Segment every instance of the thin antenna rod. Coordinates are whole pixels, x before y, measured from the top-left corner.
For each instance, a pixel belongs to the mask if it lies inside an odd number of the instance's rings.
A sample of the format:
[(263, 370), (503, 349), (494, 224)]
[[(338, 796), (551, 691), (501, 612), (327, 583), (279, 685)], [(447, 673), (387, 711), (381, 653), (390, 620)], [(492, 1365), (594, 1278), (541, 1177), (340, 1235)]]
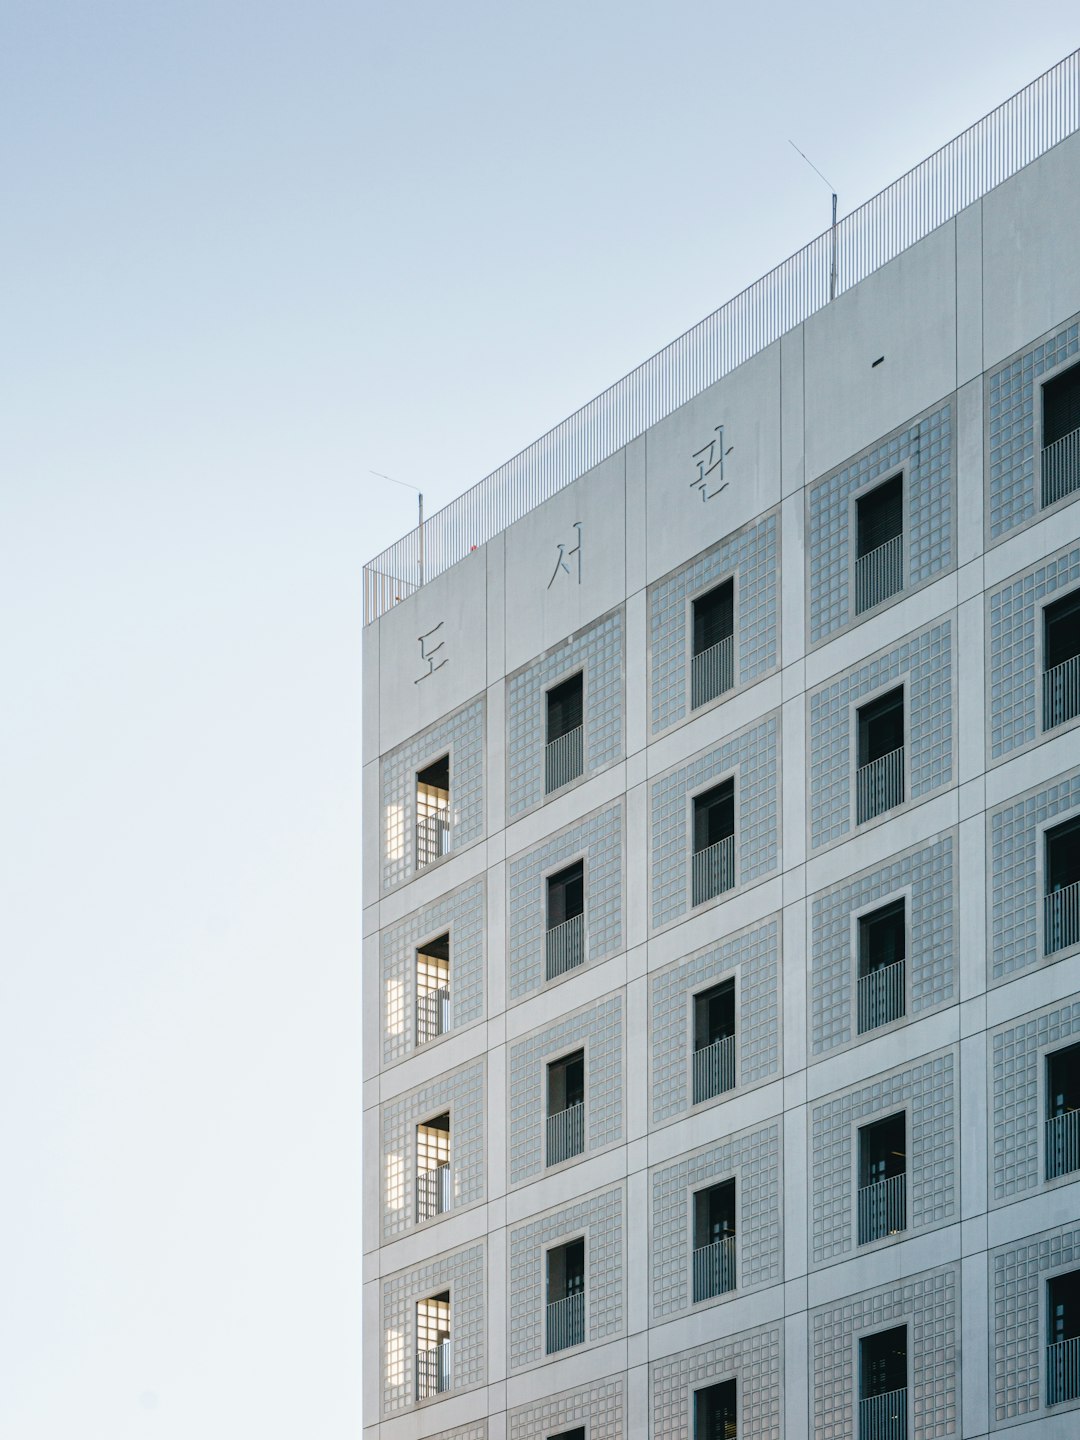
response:
[(805, 153), (789, 138), (789, 143), (826, 185), (832, 193), (832, 206), (830, 248), (830, 282), (829, 297), (830, 301), (835, 300), (837, 276), (837, 203), (838, 197), (831, 183), (813, 163)]
[(423, 493), (417, 486), (380, 472), (369, 469), (368, 473), (387, 480), (404, 487), (412, 489), (418, 496), (418, 549), (419, 571), (419, 586), (424, 585), (425, 555), (424, 509), (424, 500)]

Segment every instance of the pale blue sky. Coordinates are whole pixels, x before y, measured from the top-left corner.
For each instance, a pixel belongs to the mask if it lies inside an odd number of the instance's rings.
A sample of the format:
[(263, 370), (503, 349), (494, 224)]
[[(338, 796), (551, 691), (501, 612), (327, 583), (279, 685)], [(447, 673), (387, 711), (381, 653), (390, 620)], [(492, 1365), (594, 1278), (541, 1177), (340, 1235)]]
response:
[(1076, 1), (735, 6), (698, 3), (348, 4), (341, 0), (4, 0), (0, 7), (0, 875), (0, 1431), (14, 1440), (356, 1437), (359, 1428), (360, 1290), (359, 604), (361, 564), (413, 521), (413, 497), (368, 475), (370, 467), (421, 483), (435, 509), (825, 226), (829, 192), (787, 145), (791, 136), (838, 186), (843, 214), (1075, 46)]

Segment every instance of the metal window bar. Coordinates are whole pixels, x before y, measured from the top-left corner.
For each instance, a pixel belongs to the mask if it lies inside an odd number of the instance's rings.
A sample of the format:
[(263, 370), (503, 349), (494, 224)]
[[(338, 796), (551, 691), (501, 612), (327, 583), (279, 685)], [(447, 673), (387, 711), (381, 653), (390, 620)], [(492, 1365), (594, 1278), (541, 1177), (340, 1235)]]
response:
[(1048, 894), (1044, 897), (1045, 953), (1048, 955), (1080, 943), (1080, 880)]
[(581, 776), (583, 772), (583, 726), (578, 726), (563, 735), (546, 743), (545, 751), (545, 793), (549, 794)]
[(450, 852), (450, 820), (446, 812), (418, 816), (416, 823), (416, 860), (417, 868), (422, 868)]
[(1071, 432), (1043, 449), (1041, 455), (1042, 507), (1049, 506), (1080, 488), (1080, 429)]
[(726, 836), (719, 841), (692, 854), (692, 905), (698, 905), (734, 887), (735, 882), (734, 849), (734, 836)]
[(698, 1104), (735, 1087), (735, 1036), (722, 1036), (712, 1043), (693, 1052), (693, 1103)]
[(1048, 1118), (1045, 1123), (1046, 1178), (1050, 1180), (1080, 1170), (1080, 1110), (1073, 1110)]
[(858, 1244), (863, 1245), (906, 1229), (906, 1172), (901, 1173), (861, 1187), (858, 1192)]
[(418, 1172), (416, 1179), (416, 1200), (417, 1222), (425, 1221), (447, 1212), (451, 1207), (451, 1172), (449, 1164), (442, 1164), (431, 1169)]
[(431, 990), (419, 992), (417, 996), (417, 1044), (421, 1045), (429, 1042), (450, 1030), (450, 988), (439, 988)]
[(1046, 1346), (1047, 1372), (1047, 1404), (1051, 1406), (1080, 1398), (1080, 1337), (1074, 1337)]
[(730, 1233), (707, 1245), (694, 1249), (692, 1258), (693, 1274), (693, 1299), (695, 1303), (732, 1291), (736, 1288), (736, 1236)]
[(546, 1353), (551, 1354), (582, 1343), (585, 1338), (585, 1291), (578, 1291), (559, 1300), (548, 1303), (546, 1309)]
[(1080, 655), (1076, 655), (1043, 673), (1043, 729), (1048, 730), (1080, 715)]
[(546, 931), (546, 979), (551, 980), (582, 964), (585, 957), (584, 928), (584, 914), (579, 914)]
[(905, 960), (901, 960), (878, 968), (858, 978), (858, 1030), (860, 1034), (892, 1022), (905, 1014)]
[(365, 565), (364, 623), (370, 623), (423, 582), (431, 580), (811, 315), (881, 267), (1080, 128), (1080, 52), (1076, 50), (756, 282), (424, 522), (422, 538), (415, 528)]
[(418, 1351), (416, 1358), (416, 1378), (417, 1400), (423, 1400), (451, 1389), (451, 1342), (447, 1340), (429, 1349)]
[(903, 589), (903, 535), (897, 535), (856, 560), (855, 581), (856, 602), (855, 609), (858, 614), (870, 609)]
[(904, 746), (858, 768), (857, 773), (857, 823), (863, 823), (903, 803), (904, 797)]
[(547, 1116), (546, 1124), (546, 1164), (550, 1167), (584, 1152), (584, 1103), (579, 1101), (561, 1111)]
[(859, 1403), (859, 1440), (907, 1440), (907, 1387), (861, 1399)]
[(708, 703), (734, 686), (733, 636), (725, 636), (715, 644), (692, 656), (691, 667), (691, 708), (697, 708)]

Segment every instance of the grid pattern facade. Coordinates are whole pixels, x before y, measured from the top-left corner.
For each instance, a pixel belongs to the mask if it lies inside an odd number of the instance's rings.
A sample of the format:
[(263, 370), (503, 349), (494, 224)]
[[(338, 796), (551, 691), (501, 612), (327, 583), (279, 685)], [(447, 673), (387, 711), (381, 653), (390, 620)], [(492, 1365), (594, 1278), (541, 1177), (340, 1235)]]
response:
[(1045, 1339), (1040, 1322), (1046, 1305), (1045, 1280), (1056, 1272), (1080, 1267), (1080, 1225), (1069, 1225), (1045, 1231), (994, 1252), (992, 1257), (991, 1298), (993, 1418), (998, 1426), (1037, 1415), (1043, 1410), (1046, 1391), (1043, 1360)]
[(692, 993), (730, 977), (735, 978), (738, 1009), (736, 1060), (738, 1088), (761, 1083), (780, 1072), (781, 994), (780, 919), (775, 916), (655, 974), (651, 981), (652, 1059), (652, 1121), (655, 1126), (677, 1118), (691, 1107), (690, 1073), (692, 1042)]
[(988, 600), (990, 752), (997, 761), (1012, 751), (1036, 741), (1041, 735), (1042, 709), (1042, 690), (1039, 666), (1042, 604), (1054, 593), (1080, 581), (1080, 546), (1063, 551), (991, 593)]
[(1080, 324), (1073, 323), (1060, 329), (1051, 339), (1035, 345), (989, 374), (987, 384), (988, 517), (990, 538), (995, 541), (1034, 518), (1039, 510), (1039, 457), (1036, 448), (1035, 418), (1040, 378), (1063, 361), (1080, 353)]
[(586, 1344), (592, 1344), (622, 1333), (624, 1322), (624, 1194), (621, 1186), (540, 1217), (510, 1232), (509, 1252), (509, 1363), (512, 1370), (537, 1363), (545, 1354), (545, 1247), (553, 1243), (585, 1236), (585, 1286)]
[(1042, 962), (1044, 941), (1039, 883), (1042, 866), (1040, 835), (1045, 823), (1058, 817), (1064, 819), (1080, 806), (1080, 770), (992, 811), (989, 818), (990, 895), (989, 900), (992, 980), (998, 982)]
[(657, 929), (680, 917), (689, 907), (690, 826), (691, 794), (713, 780), (735, 776), (735, 876), (737, 889), (776, 870), (779, 862), (779, 742), (777, 717), (773, 714), (656, 782), (651, 786), (652, 924)]
[(905, 798), (914, 803), (953, 782), (953, 627), (950, 619), (946, 619), (833, 680), (809, 696), (810, 833), (815, 850), (844, 838), (854, 829), (855, 763), (855, 707), (876, 693), (905, 683)]
[(693, 1433), (693, 1394), (696, 1389), (733, 1379), (736, 1383), (738, 1434), (741, 1440), (781, 1440), (783, 1424), (783, 1341), (780, 1326), (773, 1325), (737, 1334), (654, 1364), (651, 1370), (652, 1440), (684, 1440)]
[(829, 1264), (856, 1250), (855, 1162), (860, 1124), (906, 1109), (908, 1191), (907, 1226), (909, 1232), (940, 1226), (957, 1217), (958, 1181), (956, 1161), (959, 1118), (955, 1094), (955, 1057), (952, 1049), (877, 1078), (871, 1082), (830, 1098), (812, 1108), (811, 1254), (814, 1265)]
[(620, 610), (561, 644), (507, 681), (507, 813), (514, 817), (541, 803), (545, 795), (546, 689), (580, 669), (583, 673), (584, 775), (591, 775), (621, 759), (623, 751), (623, 618)]
[(957, 1267), (949, 1265), (814, 1311), (811, 1331), (812, 1413), (813, 1435), (824, 1440), (857, 1440), (856, 1398), (860, 1390), (856, 1370), (859, 1336), (903, 1324), (907, 1324), (909, 1364), (909, 1434), (914, 1437), (943, 1437), (958, 1433), (958, 1348), (960, 1315)]
[(651, 723), (654, 734), (685, 718), (689, 710), (688, 660), (691, 599), (730, 577), (734, 577), (736, 657), (735, 682), (738, 687), (753, 682), (773, 670), (778, 660), (779, 524), (775, 513), (727, 538), (653, 586), (650, 593)]
[(992, 1192), (995, 1203), (1005, 1203), (1037, 1189), (1042, 1182), (1039, 1139), (1045, 1112), (1040, 1091), (1040, 1072), (1047, 1050), (1080, 1039), (1080, 999), (1023, 1017), (1016, 1024), (994, 1032), (992, 1039), (991, 1102), (993, 1146), (992, 1151)]
[(622, 950), (623, 872), (622, 851), (623, 831), (623, 806), (616, 803), (507, 863), (508, 946), (508, 990), (511, 1001), (519, 1001), (545, 984), (545, 942), (547, 906), (545, 875), (580, 857), (584, 857), (585, 962), (598, 961)]
[(908, 594), (954, 564), (953, 440), (952, 405), (947, 404), (872, 448), (847, 466), (808, 489), (807, 547), (809, 571), (809, 633), (812, 646), (823, 642), (854, 619), (851, 589), (854, 563), (854, 498), (903, 469), (906, 494), (904, 527), (906, 590)]
[(509, 1440), (546, 1440), (564, 1431), (582, 1426), (586, 1429), (587, 1440), (622, 1440), (625, 1433), (626, 1393), (624, 1376), (618, 1375), (605, 1381), (545, 1398), (534, 1403), (516, 1408), (510, 1412), (508, 1419)]
[(781, 1126), (775, 1122), (731, 1136), (703, 1151), (653, 1172), (651, 1189), (652, 1279), (652, 1308), (655, 1321), (686, 1311), (691, 1304), (691, 1265), (693, 1191), (703, 1185), (734, 1178), (736, 1183), (736, 1269), (738, 1294), (778, 1281), (782, 1275), (782, 1208), (781, 1177), (782, 1155)]
[(478, 699), (446, 719), (429, 728), (387, 753), (382, 759), (382, 888), (389, 891), (416, 873), (416, 770), (450, 752), (451, 851), (458, 851), (484, 834), (484, 702)]
[(509, 1119), (508, 1142), (510, 1182), (513, 1186), (542, 1173), (545, 1163), (546, 1063), (581, 1046), (585, 1052), (585, 1120), (586, 1152), (594, 1151), (621, 1139), (623, 1132), (623, 1002), (621, 993), (606, 998), (584, 1010), (568, 1016), (512, 1045), (509, 1051)]
[[(738, 1440), (972, 1440), (1014, 1425), (1062, 1436), (1078, 1431), (1068, 1291), (1047, 1286), (1080, 1265), (1080, 1187), (1072, 1046), (1080, 1044), (1080, 890), (1071, 838), (1045, 834), (1080, 815), (1080, 718), (1044, 731), (1044, 606), (1080, 588), (1080, 442), (1072, 383), (1080, 377), (1080, 276), (1071, 196), (1080, 195), (1080, 129), (1011, 181), (931, 234), (857, 298), (848, 294), (533, 509), (374, 622), (365, 649), (364, 858), (364, 1440), (568, 1440), (693, 1440), (697, 1391), (737, 1406)], [(429, 864), (414, 867), (416, 774), (449, 753), (451, 814), (444, 820), (438, 782), (423, 793), (438, 819), (422, 833)], [(1067, 619), (1053, 633), (1055, 715), (1076, 708)], [(694, 602), (725, 586), (697, 616), (700, 644), (726, 629), (731, 581), (733, 638), (694, 662)], [(548, 689), (582, 673), (581, 730), (575, 680), (550, 708), (560, 743), (547, 750)], [(449, 1004), (439, 950), (417, 975), (416, 949), (449, 933)], [(417, 635), (446, 641), (418, 687)], [(415, 1169), (448, 1155), (453, 1172), (419, 1184)], [(510, 479), (518, 499), (539, 498), (537, 475)], [(902, 1325), (907, 1343), (866, 1344)], [(1044, 412), (1055, 449), (1041, 456)]]
[(482, 1242), (460, 1251), (436, 1256), (431, 1262), (382, 1281), (383, 1366), (382, 1412), (385, 1418), (413, 1405), (415, 1397), (416, 1301), (448, 1289), (451, 1297), (452, 1349), (452, 1387), (459, 1390), (486, 1383), (487, 1355), (485, 1248)]
[(387, 1102), (382, 1109), (383, 1174), (384, 1178), (383, 1234), (386, 1241), (406, 1231), (415, 1223), (416, 1159), (416, 1125), (439, 1112), (450, 1111), (451, 1207), (460, 1209), (485, 1199), (485, 1115), (486, 1107), (485, 1064), (480, 1060), (418, 1089)]
[(956, 876), (955, 871), (956, 831), (950, 831), (913, 851), (891, 858), (887, 863), (812, 897), (809, 1037), (812, 1054), (818, 1057), (858, 1040), (873, 1039), (873, 1031), (859, 1037), (856, 1009), (858, 948), (856, 914), (904, 896), (908, 907), (909, 943), (907, 947), (908, 1001), (907, 1018), (911, 1019), (949, 1002), (955, 994), (957, 958)]
[(419, 945), (449, 931), (451, 936), (452, 974), (450, 1005), (451, 1028), (469, 1024), (483, 1017), (484, 1009), (484, 957), (485, 890), (482, 878), (443, 896), (381, 932), (381, 954), (383, 991), (383, 1062), (388, 1065), (405, 1058), (415, 1050), (416, 1022), (416, 950)]

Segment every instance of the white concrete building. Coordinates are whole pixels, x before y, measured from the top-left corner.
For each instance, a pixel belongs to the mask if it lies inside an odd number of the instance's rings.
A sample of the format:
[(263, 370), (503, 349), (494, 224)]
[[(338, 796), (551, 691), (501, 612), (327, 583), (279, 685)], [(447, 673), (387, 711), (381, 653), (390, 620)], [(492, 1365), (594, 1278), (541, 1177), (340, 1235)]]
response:
[(1080, 52), (441, 514), (369, 566), (365, 642), (365, 1435), (383, 1440), (685, 1440), (927, 1440), (944, 1436), (1080, 1436)]

